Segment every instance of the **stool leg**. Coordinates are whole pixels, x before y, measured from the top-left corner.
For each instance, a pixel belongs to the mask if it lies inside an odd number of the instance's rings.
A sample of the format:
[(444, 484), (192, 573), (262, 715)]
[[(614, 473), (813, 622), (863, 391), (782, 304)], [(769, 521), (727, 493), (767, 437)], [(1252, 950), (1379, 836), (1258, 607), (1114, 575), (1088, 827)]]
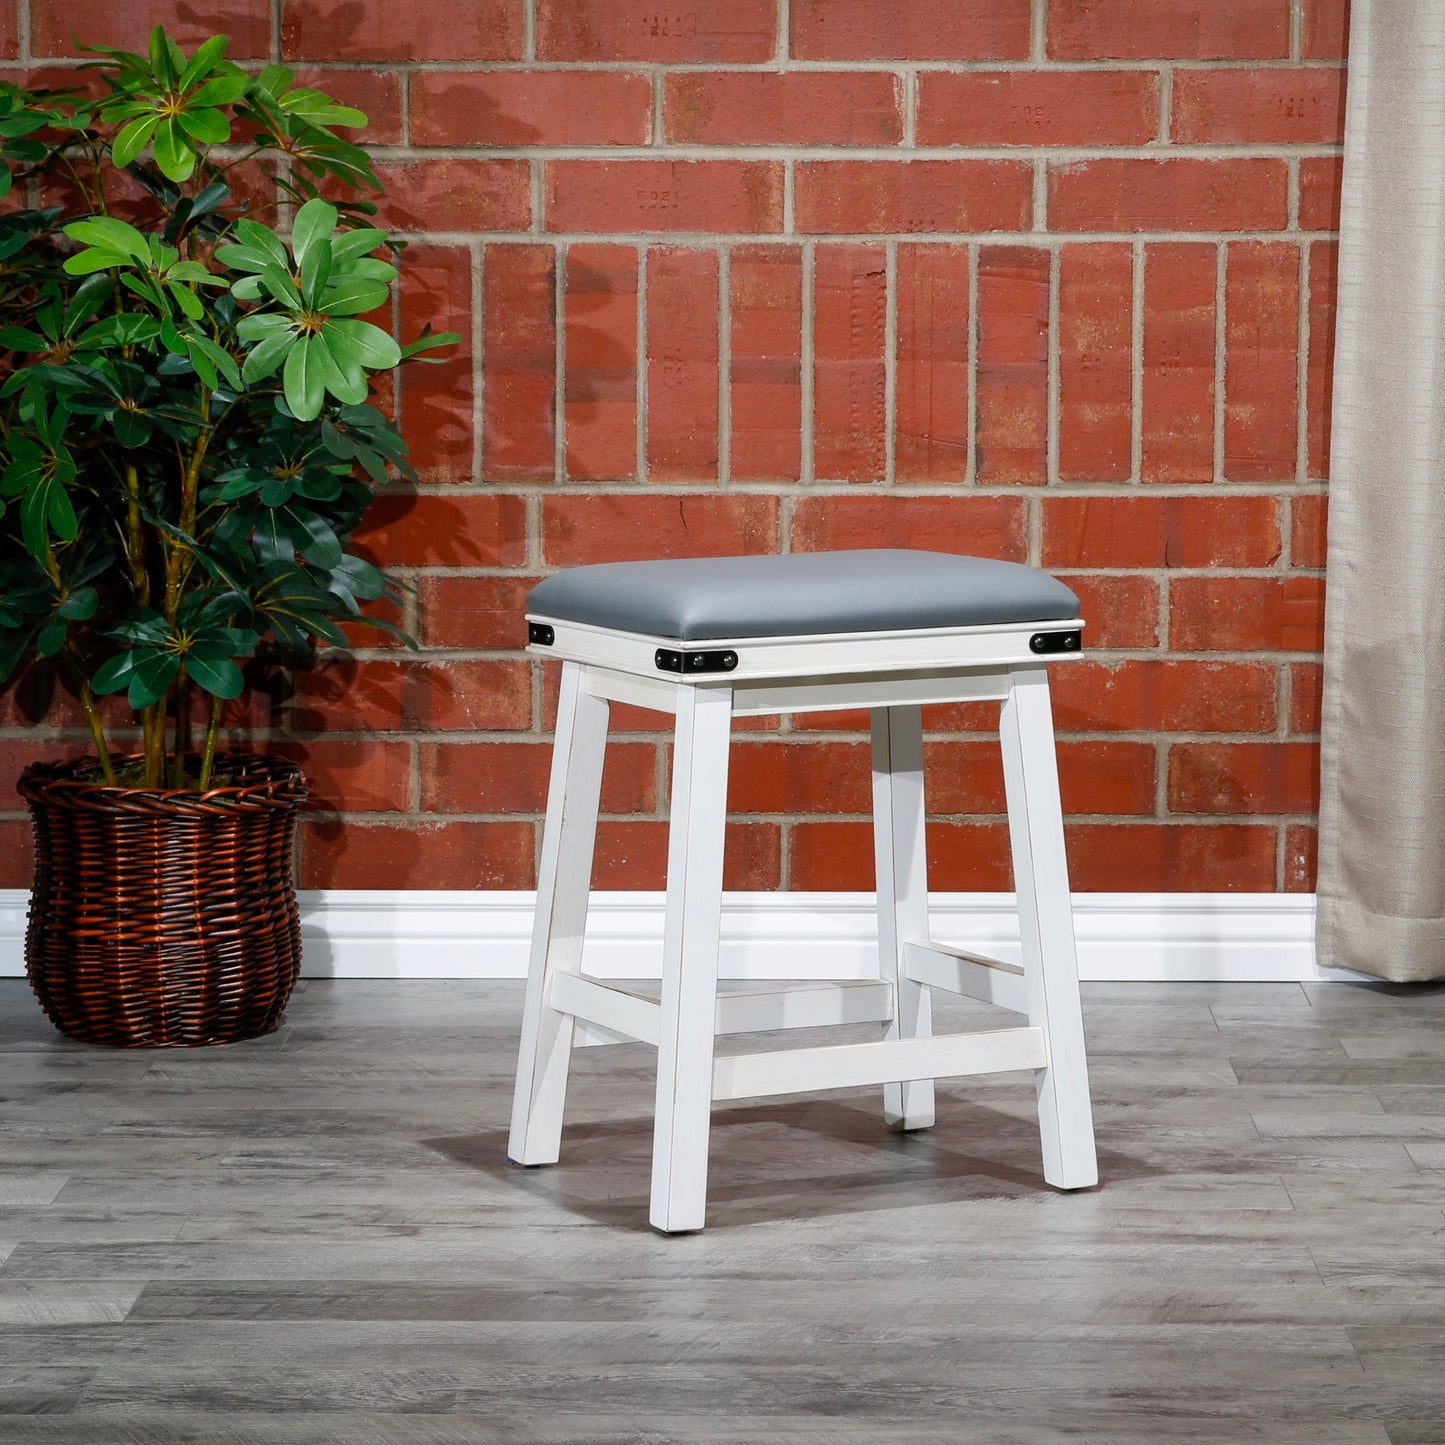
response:
[(1015, 884), (1017, 892), (1030, 1023), (1045, 1030), (1050, 1064), (1035, 1076), (1045, 1179), (1063, 1190), (1092, 1187), (1098, 1178), (1079, 990), (1077, 962), (1046, 667), (1040, 665), (1010, 669), (1010, 693), (1002, 708), (1000, 728)]
[(601, 778), (607, 735), (609, 705), (587, 691), (583, 666), (567, 661), (563, 666), (545, 824), (508, 1155), (512, 1162), (524, 1165), (554, 1164), (558, 1159), (574, 1025), (572, 1017), (550, 1007), (548, 995), (553, 974), (580, 972), (592, 867)]
[(678, 686), (670, 819), (650, 1220), (655, 1229), (669, 1233), (701, 1230), (704, 1223), (711, 1105), (726, 795), (732, 700), (730, 687)]
[[(932, 1034), (930, 989), (909, 980), (904, 971), (903, 948), (906, 941), (923, 942), (929, 939), (922, 748), (921, 707), (911, 706), (877, 707), (871, 712), (875, 851), (880, 977), (894, 986), (895, 1015), (885, 1027), (885, 1039), (926, 1037)], [(918, 1130), (935, 1123), (934, 1085), (932, 1079), (884, 1085), (884, 1109), (887, 1125), (900, 1130)]]

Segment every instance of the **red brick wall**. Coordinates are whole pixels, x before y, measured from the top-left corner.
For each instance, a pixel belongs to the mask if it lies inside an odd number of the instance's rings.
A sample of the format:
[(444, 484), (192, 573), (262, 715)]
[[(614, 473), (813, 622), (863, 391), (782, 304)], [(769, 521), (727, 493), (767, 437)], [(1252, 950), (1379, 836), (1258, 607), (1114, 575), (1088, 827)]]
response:
[[(192, 7), (189, 3), (13, 0), (0, 18), (0, 48), (22, 62), (68, 55), (71, 35), (135, 47), (156, 18), (190, 40), (224, 27), (236, 58), (282, 58), (369, 111), (389, 186), (384, 222), (410, 235), (400, 314), (462, 331), (470, 344), (445, 367), (408, 371), (398, 397), (424, 485), (388, 499), (366, 545), (417, 584), (410, 622), (425, 648), (417, 660), (385, 648), (329, 664), (253, 708), (246, 722), (308, 762), (318, 796), (301, 857), (307, 886), (524, 887), (531, 884), (555, 676), (518, 652), (525, 587), (548, 568), (613, 558), (890, 544), (975, 552), (1048, 566), (1085, 598), (1089, 660), (1055, 670), (1061, 765), (1075, 881), (1084, 889), (1309, 889), (1312, 885), (1324, 504), (1345, 0), (706, 0), (628, 5), (616, 0), (305, 0)], [(866, 753), (857, 718), (833, 716), (746, 728), (735, 751), (729, 884), (736, 887), (870, 887)], [(930, 714), (936, 888), (1007, 887), (1001, 779), (983, 710), (957, 707)], [(663, 876), (667, 750), (656, 717), (621, 708), (606, 780), (598, 881), (610, 887), (657, 887)], [(70, 715), (51, 733), (14, 689), (0, 705), (0, 788), (37, 751), (81, 746)], [(0, 816), (3, 883), (23, 883), (23, 824)]]

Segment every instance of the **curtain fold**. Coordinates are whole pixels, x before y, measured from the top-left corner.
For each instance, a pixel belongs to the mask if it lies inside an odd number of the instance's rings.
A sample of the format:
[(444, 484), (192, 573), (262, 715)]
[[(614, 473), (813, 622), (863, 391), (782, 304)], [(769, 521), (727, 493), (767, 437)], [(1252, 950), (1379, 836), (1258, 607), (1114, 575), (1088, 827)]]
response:
[(1317, 941), (1318, 962), (1408, 983), (1445, 977), (1445, 444), (1445, 4), (1438, 0), (1353, 0), (1349, 48), (1329, 505)]

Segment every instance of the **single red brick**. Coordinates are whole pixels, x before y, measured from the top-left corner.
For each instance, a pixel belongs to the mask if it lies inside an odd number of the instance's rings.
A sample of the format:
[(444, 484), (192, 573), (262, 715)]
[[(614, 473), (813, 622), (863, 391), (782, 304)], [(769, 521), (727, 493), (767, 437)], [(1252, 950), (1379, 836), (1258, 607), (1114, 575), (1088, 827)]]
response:
[[(668, 843), (668, 823), (658, 820), (603, 820), (598, 828), (592, 884), (594, 889), (661, 891), (665, 884)], [(781, 871), (781, 829), (776, 823), (729, 822), (725, 828), (723, 886), (728, 891), (771, 891), (777, 889)]]
[(1290, 558), (1292, 565), (1300, 567), (1321, 568), (1326, 565), (1326, 527), (1328, 500), (1325, 495), (1301, 495), (1291, 498), (1291, 543)]
[(565, 287), (565, 369), (564, 392), (567, 477), (585, 479), (629, 479), (637, 474), (637, 317), (638, 252), (630, 246), (573, 245), (567, 251)]
[(542, 556), (550, 566), (650, 558), (770, 553), (778, 550), (778, 499), (754, 494), (720, 495), (565, 495), (542, 497)]
[[(163, 24), (169, 35), (189, 53), (219, 30), (229, 36), (226, 57), (232, 60), (263, 58), (271, 53), (271, 7), (267, 0), (229, 0), (222, 10), (196, 7), (185, 0), (135, 0), (122, 6), (104, 0), (30, 0), (30, 52), (36, 57), (78, 58), (75, 41), (88, 46), (106, 45), (144, 54), (152, 27)], [(17, 54), (12, 38), (5, 49), (9, 58)], [(14, 5), (8, 21), (14, 36)]]
[(1330, 438), (1336, 310), (1337, 264), (1337, 245), (1332, 242), (1318, 242), (1310, 247), (1308, 320), (1309, 338), (1305, 401), (1308, 475), (1312, 479), (1325, 479), (1329, 473)]
[(311, 789), (307, 810), (334, 812), (400, 812), (411, 808), (413, 787), (410, 744), (372, 739), (365, 742), (316, 740), (272, 742), (267, 745), (267, 751), (297, 761), (306, 773)]
[(1349, 33), (1349, 0), (1303, 0), (1302, 52), (1305, 59), (1344, 59), (1347, 53)]
[(1145, 247), (1141, 433), (1141, 479), (1146, 482), (1209, 482), (1214, 477), (1214, 445), (1217, 247), (1202, 243), (1159, 243)]
[(1286, 225), (1288, 174), (1286, 162), (1270, 158), (1201, 159), (1174, 158), (1165, 160), (1139, 159), (1104, 159), (1053, 163), (1049, 169), (1048, 227), (1055, 232), (1278, 230)]
[(375, 499), (355, 535), (356, 549), (364, 558), (383, 566), (448, 566), (452, 567), (521, 566), (526, 560), (526, 501), (520, 497), (493, 493), (449, 496), (390, 491)]
[(1276, 829), (1258, 825), (1153, 823), (1074, 823), (1065, 829), (1072, 887), (1079, 891), (1180, 891), (1271, 892), (1275, 885)]
[(1069, 576), (1064, 580), (1080, 599), (1080, 613), (1087, 623), (1084, 635), (1086, 648), (1152, 648), (1158, 646), (1160, 613), (1159, 584), (1152, 578), (1136, 576)]
[(1133, 659), (1107, 664), (1086, 659), (1054, 670), (1051, 678), (1055, 726), (1061, 731), (1165, 731), (1238, 733), (1273, 732), (1276, 722), (1277, 670), (1266, 663)]
[(801, 351), (802, 286), (801, 252), (797, 247), (742, 245), (732, 250), (730, 265), (730, 407), (731, 411), (730, 476), (740, 481), (789, 481), (798, 479), (800, 469)]
[(413, 824), (377, 823), (351, 818), (343, 820), (308, 820), (303, 824), (299, 881), (302, 888), (401, 889), (529, 889), (535, 884), (535, 826), (528, 822), (442, 822), (427, 819)]
[(1127, 480), (1131, 473), (1133, 256), (1128, 245), (1087, 244), (1063, 246), (1060, 251), (1059, 308), (1059, 475), (1062, 480)]
[(1227, 247), (1225, 338), (1224, 474), (1232, 481), (1292, 480), (1296, 472), (1298, 421), (1299, 278), (1301, 257), (1297, 246), (1286, 243), (1239, 242)]
[(554, 477), (557, 370), (555, 317), (556, 251), (550, 246), (504, 244), (485, 247), (483, 263), (483, 475), (490, 480), (548, 481)]
[(28, 819), (0, 818), (0, 888), (15, 889), (29, 889), (33, 882), (33, 831)]
[(1284, 831), (1284, 892), (1315, 892), (1317, 874), (1318, 830), (1313, 825), (1295, 823), (1287, 825)]
[(17, 58), (19, 53), (18, 32), (18, 24), (15, 6), (0, 12), (0, 59), (13, 60)]
[(1274, 498), (1229, 496), (1163, 497), (1150, 495), (1123, 497), (1046, 497), (1043, 504), (1042, 566), (1077, 567), (1262, 567), (1271, 565), (1281, 553), (1278, 505)]
[(378, 199), (377, 225), (392, 231), (522, 231), (532, 223), (529, 164), (520, 159), (435, 158), (375, 166), (386, 195)]
[(915, 548), (1024, 561), (1027, 547), (1026, 505), (1021, 498), (953, 495), (946, 497), (908, 496), (873, 493), (844, 496), (801, 496), (796, 503), (792, 534), (793, 551), (814, 551), (877, 547)]
[(1030, 6), (1027, 0), (900, 0), (888, 5), (878, 5), (875, 0), (793, 0), (790, 10), (790, 53), (794, 58), (808, 60), (942, 60), (949, 61), (1025, 59), (1030, 47)]
[(1177, 650), (1226, 651), (1320, 651), (1323, 638), (1323, 579), (1298, 575), (1294, 577), (1213, 577), (1175, 578), (1170, 581), (1170, 646)]
[(1155, 139), (1158, 131), (1158, 78), (1143, 71), (1019, 71), (995, 72), (927, 71), (919, 73), (917, 142), (929, 146), (1075, 146), (1142, 145)]
[(365, 6), (339, 7), (324, 0), (283, 0), (281, 33), (283, 57), (315, 60), (434, 61), (519, 60), (523, 58), (523, 0), (434, 0), (422, 18), (406, 0), (370, 0)]
[(818, 248), (815, 260), (814, 321), (814, 475), (823, 480), (882, 480), (886, 469), (886, 258), (881, 246), (837, 245)]
[(361, 110), (368, 118), (364, 131), (350, 132), (343, 128), (340, 133), (344, 136), (352, 136), (368, 145), (399, 144), (402, 138), (401, 77), (397, 71), (326, 69), (297, 67), (294, 84), (318, 90), (342, 104)]
[[(930, 740), (925, 743), (924, 754), (926, 804), (930, 816), (1002, 814), (1006, 809), (1001, 751), (994, 741), (974, 741)], [(991, 725), (997, 726), (996, 715)]]
[[(795, 823), (790, 830), (788, 889), (800, 891), (871, 891), (875, 886), (872, 827), (870, 823), (845, 821), (810, 821)], [(933, 822), (927, 832), (928, 875), (930, 887), (936, 891), (1003, 891), (1012, 886), (1007, 829), (1003, 823)]]
[(744, 742), (733, 747), (728, 774), (728, 809), (735, 813), (867, 813), (872, 809), (871, 774), (868, 746), (860, 743), (804, 742), (786, 743), (771, 740)]
[(1293, 733), (1319, 733), (1321, 726), (1321, 715), (1323, 672), (1322, 664), (1315, 662), (1293, 662), (1289, 665), (1290, 693), (1289, 729)]
[(434, 363), (407, 367), (401, 379), (401, 428), (410, 446), (411, 462), (422, 482), (470, 481), (473, 469), (472, 334), (472, 255), (468, 248), (412, 244), (403, 252), (399, 289), (402, 336), (407, 342), (419, 336), (428, 324), (434, 332), (457, 332), (462, 339), (448, 348), (428, 353)]
[(656, 481), (712, 481), (718, 476), (719, 330), (719, 266), (717, 252), (668, 247), (649, 250), (647, 260), (647, 450), (649, 479)]
[(1344, 70), (1314, 67), (1285, 69), (1178, 70), (1174, 77), (1171, 104), (1171, 137), (1174, 142), (1194, 144), (1339, 144), (1343, 137)]
[(1154, 743), (1101, 739), (1059, 742), (1058, 761), (1063, 812), (1067, 815), (1103, 815), (1114, 814), (1151, 815), (1155, 812), (1156, 758)]
[(795, 169), (795, 226), (804, 234), (909, 233), (1029, 229), (1032, 210), (1032, 168), (1021, 162), (1008, 160), (800, 161)]
[(424, 647), (484, 648), (521, 646), (526, 639), (525, 613), (526, 597), (536, 578), (515, 576), (481, 577), (428, 574), (419, 579), (419, 638)]
[(980, 250), (978, 268), (978, 327), (975, 460), (979, 482), (1044, 484), (1047, 480), (1048, 342), (1050, 298), (1050, 253), (1033, 248), (985, 247)]
[(411, 142), (417, 146), (644, 145), (652, 138), (652, 86), (647, 76), (629, 72), (531, 69), (523, 71), (418, 71), (411, 76)]
[(313, 669), (296, 673), (295, 727), (308, 731), (461, 731), (529, 728), (532, 724), (531, 667), (521, 660), (363, 661), (343, 656), (320, 661)]
[(897, 264), (896, 420), (894, 474), (898, 481), (936, 482), (965, 480), (968, 468), (969, 310), (969, 272), (967, 247), (911, 243), (898, 246)]
[(1298, 222), (1302, 230), (1338, 231), (1339, 226), (1342, 162), (1339, 156), (1304, 157), (1299, 164), (1299, 189)]
[(691, 72), (671, 73), (664, 78), (664, 132), (668, 142), (725, 145), (891, 145), (903, 139), (901, 82), (888, 72)]
[(748, 233), (777, 232), (782, 229), (783, 179), (780, 161), (707, 160), (586, 160), (554, 160), (545, 163), (546, 229), (556, 232), (674, 233), (691, 232)]
[(1290, 0), (1233, 0), (1227, 5), (1201, 4), (1196, 0), (1053, 0), (1048, 9), (1047, 53), (1051, 59), (1080, 60), (1169, 58), (1188, 59), (1280, 59), (1289, 54)]
[(537, 57), (546, 61), (643, 61), (651, 63), (752, 63), (773, 59), (777, 46), (777, 0), (695, 0), (684, 9), (659, 10), (622, 7), (613, 0), (537, 0)]
[[(541, 814), (545, 810), (552, 757), (552, 745), (542, 741), (488, 743), (422, 743), (419, 756), (422, 810), (445, 813)], [(653, 812), (657, 805), (657, 750), (654, 744), (611, 741), (606, 751), (600, 809), (605, 813)]]
[(1175, 813), (1251, 813), (1314, 812), (1318, 806), (1318, 746), (1311, 743), (1173, 743), (1168, 754), (1168, 804)]

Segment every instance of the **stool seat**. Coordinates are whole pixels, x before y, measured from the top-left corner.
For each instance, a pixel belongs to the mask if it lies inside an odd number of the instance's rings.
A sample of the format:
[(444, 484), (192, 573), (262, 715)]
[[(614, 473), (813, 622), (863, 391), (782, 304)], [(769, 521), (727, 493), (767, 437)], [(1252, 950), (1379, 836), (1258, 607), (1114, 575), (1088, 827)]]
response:
[(904, 549), (861, 549), (834, 552), (610, 563), (575, 567), (541, 581), (528, 596), (528, 612), (551, 619), (659, 638), (686, 641), (902, 631), (1074, 619), (1079, 615), (1079, 599), (1062, 583), (1033, 567), (992, 559)]

